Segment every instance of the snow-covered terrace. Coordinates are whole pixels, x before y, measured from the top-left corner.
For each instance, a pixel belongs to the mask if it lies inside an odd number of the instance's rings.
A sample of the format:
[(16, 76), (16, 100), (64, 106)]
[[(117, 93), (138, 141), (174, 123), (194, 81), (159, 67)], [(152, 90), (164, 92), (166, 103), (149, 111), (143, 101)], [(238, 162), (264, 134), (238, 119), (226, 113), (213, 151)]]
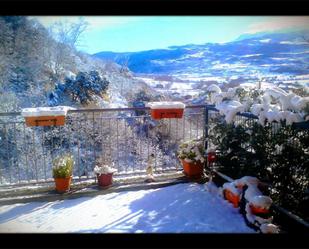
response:
[[(255, 231), (248, 227), (238, 210), (220, 196), (220, 191), (213, 183), (201, 184), (189, 182), (183, 179), (182, 170), (177, 161), (173, 156), (167, 154), (162, 156), (161, 160), (155, 161), (155, 183), (144, 183), (145, 165), (148, 154), (153, 152), (160, 158), (158, 148), (151, 148), (151, 140), (146, 142), (142, 139), (138, 140), (139, 135), (147, 141), (147, 129), (159, 123), (152, 123), (148, 116), (134, 116), (134, 110), (147, 110), (147, 108), (123, 108), (118, 110), (116, 115), (106, 116), (99, 110), (73, 111), (64, 127), (54, 127), (50, 135), (57, 137), (60, 133), (64, 141), (68, 126), (72, 128), (68, 137), (72, 139), (75, 130), (77, 138), (89, 131), (90, 135), (95, 131), (99, 131), (95, 134), (99, 137), (99, 150), (87, 149), (98, 143), (89, 136), (90, 142), (84, 145), (80, 142), (69, 140), (70, 149), (77, 158), (76, 169), (71, 192), (61, 195), (55, 192), (50, 170), (51, 156), (42, 145), (49, 138), (45, 132), (50, 130), (37, 127), (30, 128), (25, 126), (23, 120), (15, 120), (18, 116), (3, 125), (4, 131), (1, 142), (5, 144), (7, 150), (5, 154), (8, 158), (16, 157), (17, 162), (11, 158), (1, 172), (0, 225), (0, 233), (34, 233), (38, 232), (107, 233), (119, 232), (124, 233), (161, 233), (195, 232), (216, 233), (254, 233)], [(183, 140), (195, 138), (204, 134), (205, 130), (204, 122), (205, 106), (196, 106), (191, 108), (187, 107), (183, 119), (162, 121), (161, 126), (165, 124), (163, 132), (172, 134), (177, 143)], [(83, 176), (81, 168), (88, 169), (87, 161), (101, 153), (106, 153), (117, 158), (115, 165), (119, 171), (115, 174), (113, 187), (106, 189), (100, 189), (96, 186), (95, 177), (90, 173)], [(133, 143), (137, 142), (137, 160), (127, 155), (119, 155), (117, 149), (123, 150), (128, 144), (128, 139), (132, 139)], [(139, 126), (147, 128), (145, 133), (137, 130), (133, 133), (131, 127)], [(13, 153), (14, 149), (12, 145), (17, 147), (22, 156)], [(133, 111), (133, 115), (125, 115), (129, 111)], [(110, 128), (114, 128), (115, 133), (111, 134)], [(141, 164), (131, 165), (130, 161)], [(107, 130), (97, 129), (105, 126)], [(115, 110), (104, 110), (109, 113)], [(9, 135), (10, 128), (13, 136)], [(30, 140), (24, 139), (27, 135)], [(126, 138), (120, 143), (122, 137)]]
[(204, 184), (190, 183), (181, 183), (162, 188), (116, 192), (89, 197), (84, 197), (73, 199), (67, 199), (49, 202), (33, 202), (0, 206), (0, 233), (7, 233), (127, 233), (178, 233), (182, 232), (191, 233), (256, 233), (253, 229), (248, 227), (238, 210), (220, 196), (218, 189), (213, 183)]

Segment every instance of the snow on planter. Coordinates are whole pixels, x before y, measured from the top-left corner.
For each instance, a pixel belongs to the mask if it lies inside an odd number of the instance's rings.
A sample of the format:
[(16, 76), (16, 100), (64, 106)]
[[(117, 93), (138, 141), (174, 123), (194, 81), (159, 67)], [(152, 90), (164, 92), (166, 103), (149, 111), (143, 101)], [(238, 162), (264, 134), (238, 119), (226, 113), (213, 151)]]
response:
[(258, 187), (260, 182), (258, 178), (250, 176), (245, 176), (241, 178), (224, 184), (222, 188), (223, 197), (233, 204), (235, 208), (240, 207), (240, 212), (244, 213), (244, 218), (258, 230), (263, 233), (278, 233), (279, 231), (278, 227), (272, 224), (273, 218), (270, 212), (270, 208), (273, 202), (271, 198), (262, 194)]
[(21, 115), (25, 118), (26, 125), (29, 126), (60, 126), (65, 124), (65, 117), (67, 113), (68, 110), (73, 110), (74, 108), (66, 106), (56, 106), (54, 107), (44, 107), (30, 108), (26, 108), (22, 109)]
[(97, 176), (98, 181), (98, 185), (101, 187), (106, 187), (112, 185), (113, 181), (113, 175), (117, 170), (113, 168), (108, 166), (109, 165), (99, 165), (101, 166), (96, 165), (94, 169), (94, 172)]
[(274, 234), (279, 233), (279, 229), (276, 225), (269, 223), (265, 223), (261, 225), (260, 228), (260, 229), (262, 233), (270, 234)]
[(269, 213), (269, 209), (272, 203), (272, 199), (270, 197), (262, 195), (258, 195), (258, 196), (253, 197), (249, 204), (249, 205), (251, 209), (252, 213), (256, 214), (261, 213)]
[(228, 201), (232, 203), (235, 208), (239, 206), (241, 191), (236, 187), (234, 183), (224, 183), (223, 186), (223, 195)]
[(148, 107), (150, 107), (151, 111), (151, 115), (153, 119), (172, 118), (182, 118), (184, 109), (185, 108), (185, 104), (181, 102), (149, 102), (145, 105)]

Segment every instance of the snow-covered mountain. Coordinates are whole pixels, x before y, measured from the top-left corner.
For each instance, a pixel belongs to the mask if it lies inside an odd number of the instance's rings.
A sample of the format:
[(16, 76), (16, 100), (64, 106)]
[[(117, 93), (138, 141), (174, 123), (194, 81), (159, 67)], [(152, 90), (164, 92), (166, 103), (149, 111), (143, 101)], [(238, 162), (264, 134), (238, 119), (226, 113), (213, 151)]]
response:
[[(234, 41), (225, 43), (208, 43), (199, 45), (191, 44), (180, 46), (172, 46), (165, 49), (157, 49), (146, 51), (122, 53), (106, 52), (101, 52), (93, 55), (94, 57), (128, 66), (128, 67), (135, 75), (160, 92), (164, 92), (177, 99), (197, 99), (201, 94), (201, 90), (206, 90), (209, 85), (214, 83), (218, 84), (222, 87), (233, 87), (242, 84), (257, 84), (257, 82), (263, 80), (265, 84), (278, 86), (285, 89), (305, 86), (309, 86), (309, 42), (303, 38), (308, 37), (305, 31), (297, 32), (275, 33), (264, 32), (253, 34), (243, 34)], [(200, 100), (203, 101), (204, 97)]]
[(101, 52), (93, 55), (102, 59), (113, 60), (120, 64), (126, 61), (130, 70), (136, 73), (169, 74), (195, 73), (204, 74), (210, 74), (213, 76), (236, 75), (247, 75), (258, 71), (262, 73), (269, 73), (273, 74), (277, 73), (298, 74), (305, 74), (309, 68), (309, 43), (303, 40), (304, 33), (300, 32), (293, 32), (289, 33), (258, 33), (254, 35), (249, 34), (241, 36), (234, 41), (226, 43), (208, 43), (200, 45), (191, 44), (182, 46), (173, 46), (166, 49), (158, 49), (146, 51), (125, 53)]

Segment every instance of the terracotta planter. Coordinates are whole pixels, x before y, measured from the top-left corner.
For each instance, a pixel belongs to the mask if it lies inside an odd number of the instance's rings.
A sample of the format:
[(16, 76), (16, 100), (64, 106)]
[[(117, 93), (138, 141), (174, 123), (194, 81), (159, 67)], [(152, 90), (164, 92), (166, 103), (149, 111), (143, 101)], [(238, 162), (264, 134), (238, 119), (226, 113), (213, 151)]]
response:
[(183, 117), (183, 113), (184, 109), (151, 109), (151, 117), (154, 119), (171, 118), (181, 118)]
[(255, 214), (267, 214), (270, 212), (268, 211), (270, 210), (259, 207), (257, 207), (253, 205), (249, 204), (249, 206), (251, 210), (252, 213)]
[(106, 174), (100, 174), (102, 175), (97, 174), (98, 184), (99, 186), (104, 187), (112, 185), (113, 179), (113, 173), (110, 173)]
[(199, 161), (197, 162), (189, 162), (191, 163), (184, 161), (186, 160), (181, 160), (182, 162), (183, 167), (185, 175), (191, 178), (199, 178), (203, 175), (204, 165), (203, 163)]
[(65, 178), (54, 178), (55, 182), (56, 190), (57, 192), (62, 193), (66, 192), (70, 190), (70, 186), (72, 177), (69, 177)]
[(65, 124), (65, 116), (34, 116), (32, 117), (25, 117), (25, 121), (26, 125), (30, 127), (35, 126), (61, 126)]
[(239, 205), (240, 200), (240, 196), (234, 194), (230, 191), (226, 189), (225, 188), (223, 192), (225, 199), (226, 199), (233, 204), (233, 205), (236, 209)]

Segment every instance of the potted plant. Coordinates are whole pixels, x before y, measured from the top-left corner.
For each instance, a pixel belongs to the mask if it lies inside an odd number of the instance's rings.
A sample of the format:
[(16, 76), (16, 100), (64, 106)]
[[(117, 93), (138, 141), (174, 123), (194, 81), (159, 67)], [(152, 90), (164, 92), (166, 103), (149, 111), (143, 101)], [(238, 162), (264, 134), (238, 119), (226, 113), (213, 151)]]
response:
[(117, 170), (105, 164), (103, 164), (101, 159), (99, 159), (96, 164), (95, 169), (94, 167), (94, 172), (97, 176), (98, 181), (98, 185), (101, 187), (104, 187), (112, 185), (113, 181), (113, 173), (117, 172), (115, 171)]
[(199, 178), (203, 176), (204, 170), (205, 154), (204, 143), (202, 139), (197, 139), (193, 140), (187, 141), (181, 144), (178, 151), (178, 157), (181, 161), (184, 169), (184, 174), (189, 177), (192, 178)]
[(74, 162), (73, 156), (70, 154), (67, 154), (60, 156), (53, 160), (53, 176), (55, 181), (56, 191), (60, 193), (63, 193), (69, 191), (72, 177), (72, 174)]

